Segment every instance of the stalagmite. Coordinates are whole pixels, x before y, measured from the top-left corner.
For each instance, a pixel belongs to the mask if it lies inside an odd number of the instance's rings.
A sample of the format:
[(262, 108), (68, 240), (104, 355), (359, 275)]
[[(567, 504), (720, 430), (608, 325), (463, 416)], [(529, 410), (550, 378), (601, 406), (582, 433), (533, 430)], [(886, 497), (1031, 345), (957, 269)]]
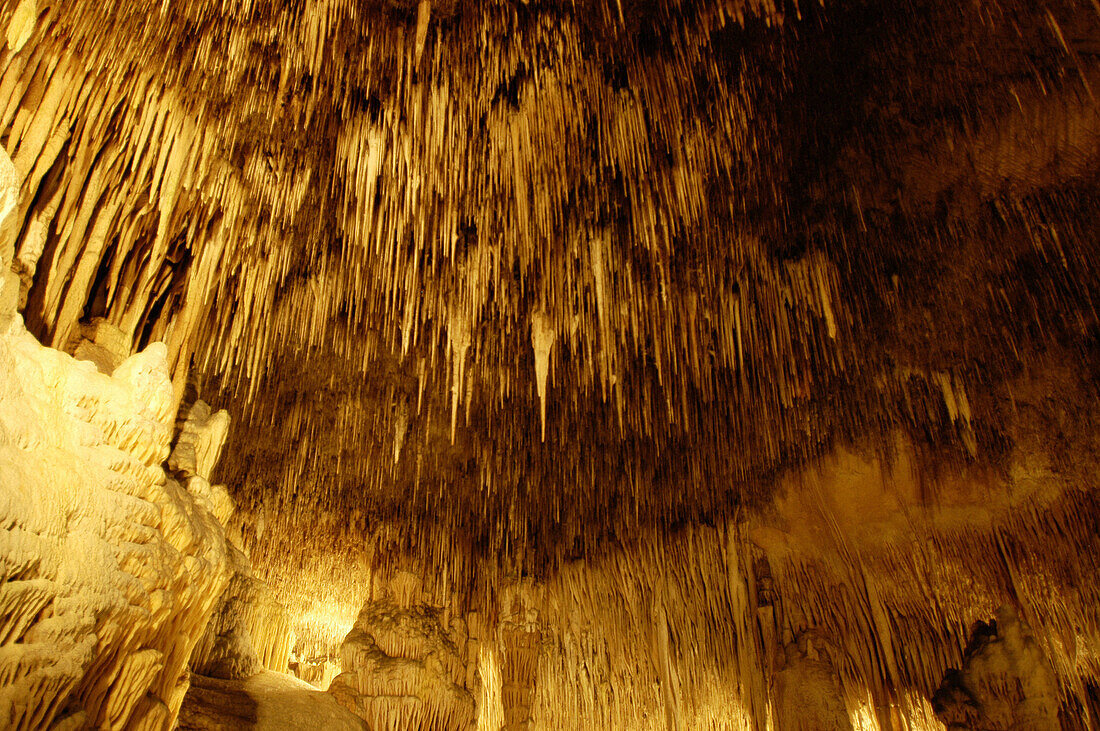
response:
[(466, 637), (461, 627), (447, 628), (441, 623), (440, 612), (423, 603), (419, 577), (409, 572), (399, 572), (385, 587), (383, 596), (365, 605), (341, 650), (343, 672), (332, 681), (329, 692), (340, 704), (366, 721), (371, 729), (473, 729), (476, 724), (474, 697), (478, 690), (476, 675), (470, 687), (464, 658), (458, 648), (465, 645)]
[(830, 656), (836, 649), (829, 649), (823, 639), (806, 632), (783, 648), (781, 666), (775, 676), (774, 698), (775, 728), (780, 731), (821, 728), (851, 731), (852, 727), (850, 715), (844, 703), (839, 679)]
[(247, 621), (256, 593), (250, 574), (247, 559), (240, 550), (229, 546), (229, 561), (233, 573), (203, 636), (192, 652), (189, 665), (193, 672), (204, 676), (231, 679), (248, 678), (258, 673), (263, 666), (258, 656)]
[(932, 701), (937, 716), (948, 728), (1019, 729), (1063, 729), (1059, 719), (1058, 687), (1053, 672), (1038, 642), (1009, 605), (997, 610), (997, 618), (992, 624), (978, 623), (971, 635), (961, 670), (950, 669)]
[(196, 400), (187, 411), (176, 440), (176, 446), (169, 462), (169, 466), (176, 471), (210, 480), (215, 466), (220, 457), (228, 434), (230, 423), (229, 414), (224, 409), (214, 412), (203, 400)]
[(12, 161), (5, 151), (0, 150), (0, 329), (6, 328), (17, 310), (20, 289), (19, 280), (12, 268), (15, 250), (16, 227), (16, 209), (18, 197), (18, 185), (17, 174)]

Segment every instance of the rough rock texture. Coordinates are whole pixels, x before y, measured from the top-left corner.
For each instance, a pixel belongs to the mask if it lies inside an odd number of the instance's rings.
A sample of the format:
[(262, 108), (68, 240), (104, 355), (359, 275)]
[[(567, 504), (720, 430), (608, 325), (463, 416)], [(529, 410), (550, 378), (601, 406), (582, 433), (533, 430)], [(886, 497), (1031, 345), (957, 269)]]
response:
[[(836, 671), (847, 710), (889, 728), (915, 724), (948, 666), (959, 667), (971, 622), (1013, 601), (1052, 663), (1062, 715), (1096, 727), (1099, 672), (1099, 539), (1100, 257), (1096, 256), (1100, 150), (1100, 4), (1081, 0), (625, 0), (437, 2), (400, 0), (128, 0), (0, 0), (9, 46), (0, 53), (0, 142), (16, 160), (0, 168), (1, 216), (0, 318), (17, 302), (33, 335), (57, 348), (75, 346), (113, 373), (111, 337), (127, 356), (163, 339), (176, 402), (192, 374), (239, 416), (225, 474), (247, 517), (239, 545), (283, 595), (307, 595), (293, 610), (311, 635), (301, 657), (324, 657), (350, 630), (377, 561), (417, 560), (447, 600), (422, 602), (438, 620), (481, 612), (487, 707), (517, 722), (550, 728), (766, 727), (780, 639), (814, 628), (837, 646)], [(536, 672), (511, 676), (518, 637), (500, 626), (516, 576), (543, 586)], [(209, 474), (185, 482), (203, 509), (222, 514)], [(1083, 386), (1026, 388), (1057, 363)], [(1020, 427), (1037, 415), (1044, 448), (1031, 450)], [(87, 333), (98, 317), (117, 330)], [(370, 701), (388, 714), (394, 698)]]
[[(276, 598), (270, 586), (252, 575), (249, 559), (230, 538), (227, 546), (231, 576), (215, 611), (191, 657), (191, 669), (198, 674), (229, 679), (250, 677), (264, 668), (286, 673), (293, 636), (286, 610)], [(222, 488), (211, 487), (209, 480), (228, 433), (229, 415), (223, 410), (214, 413), (205, 402), (198, 400), (186, 410), (186, 416), (179, 419), (179, 433), (176, 446), (169, 460), (169, 468), (187, 482), (189, 490), (226, 525), (234, 508)]]
[[(221, 410), (214, 412), (208, 404), (201, 400), (196, 400), (178, 422), (179, 432), (176, 445), (169, 460), (169, 468), (188, 477), (196, 477), (209, 480), (224, 446), (230, 425), (228, 412)], [(104, 325), (101, 323), (97, 333), (101, 333)]]
[(834, 731), (852, 730), (851, 719), (842, 694), (842, 689), (832, 658), (835, 651), (821, 638), (805, 631), (797, 640), (786, 645), (780, 658), (781, 664), (774, 677), (773, 696), (776, 731), (810, 731), (816, 729), (830, 729)]
[(80, 360), (93, 361), (101, 373), (110, 374), (129, 354), (129, 344), (121, 330), (101, 318), (96, 318), (88, 323), (82, 323), (79, 336), (70, 349), (74, 357)]
[(0, 334), (0, 550), (4, 583), (0, 593), (0, 727), (42, 729), (64, 716), (76, 724), (117, 728), (170, 728), (187, 688), (186, 663), (229, 576), (223, 527), (199, 497), (165, 473), (161, 465), (168, 456), (173, 423), (173, 398), (162, 345), (156, 344), (121, 363), (110, 376), (99, 373), (94, 365), (40, 345), (14, 316)]
[(450, 632), (444, 626), (440, 611), (424, 603), (420, 597), (419, 580), (410, 573), (397, 576), (378, 600), (370, 601), (364, 606), (355, 625), (342, 647), (342, 673), (333, 680), (328, 691), (339, 703), (366, 721), (371, 729), (470, 729), (474, 727), (477, 713), (472, 689), (467, 687), (468, 678), (467, 667), (459, 648), (467, 639), (457, 622)]
[(191, 689), (180, 713), (179, 728), (183, 731), (237, 731), (241, 729), (255, 729), (259, 731), (363, 731), (368, 728), (363, 721), (339, 705), (332, 697), (301, 681), (285, 674), (264, 670), (246, 680), (227, 680), (193, 676)]
[[(191, 658), (191, 669), (197, 673), (222, 678), (247, 678), (265, 668), (286, 673), (293, 638), (285, 608), (277, 600), (270, 586), (253, 577), (248, 557), (230, 540), (228, 547), (231, 578), (207, 627)], [(189, 490), (224, 524), (228, 522), (234, 507), (221, 488), (211, 487), (209, 479), (228, 433), (229, 417), (226, 411), (213, 412), (205, 402), (198, 400), (187, 410), (186, 417), (180, 419), (177, 444), (169, 460), (169, 467), (187, 482)]]
[(523, 731), (531, 726), (531, 715), (536, 690), (538, 661), (541, 648), (542, 634), (538, 622), (537, 610), (528, 603), (525, 585), (509, 591), (503, 602), (509, 610), (506, 616), (502, 618), (500, 629), (503, 651), (500, 665), (501, 701), (504, 718), (504, 728), (508, 731)]
[(248, 678), (265, 668), (278, 672), (287, 672), (293, 636), (285, 608), (278, 602), (270, 586), (252, 576), (248, 558), (231, 542), (228, 546), (232, 576), (206, 629), (191, 658), (191, 670), (196, 673), (217, 678), (232, 679)]
[[(1028, 436), (1020, 431), (1017, 452), (1004, 474), (989, 474), (978, 468), (923, 477), (911, 445), (896, 444), (892, 463), (840, 449), (811, 468), (786, 475), (774, 505), (739, 522), (642, 535), (600, 555), (573, 561), (528, 594), (543, 633), (531, 713), (531, 727), (657, 729), (767, 728), (768, 714), (791, 695), (775, 675), (799, 667), (820, 689), (794, 688), (813, 696), (815, 713), (836, 712), (838, 700), (853, 727), (863, 729), (939, 728), (929, 702), (949, 667), (960, 667), (972, 624), (1008, 601), (1021, 606), (1035, 639), (1051, 662), (1059, 720), (1068, 729), (1095, 728), (1096, 710), (1087, 696), (1100, 602), (1100, 534), (1095, 527), (1096, 493), (1075, 488), (1076, 480), (1052, 471), (1041, 454), (1027, 450)], [(781, 640), (809, 631), (823, 639), (832, 667), (830, 680), (810, 672)], [(499, 616), (506, 618), (510, 601), (496, 595)], [(1023, 388), (1016, 391), (1021, 411), (1027, 410)], [(1074, 545), (1074, 551), (1050, 550), (1061, 544)], [(497, 657), (498, 675), (507, 660)]]
[(206, 676), (229, 679), (247, 678), (259, 672), (263, 667), (255, 649), (248, 623), (253, 589), (247, 557), (230, 543), (228, 547), (232, 576), (202, 637), (191, 655), (190, 666), (193, 672)]
[[(186, 663), (228, 578), (224, 530), (205, 502), (231, 503), (223, 488), (207, 487), (203, 498), (167, 475), (161, 465), (169, 455), (175, 406), (162, 343), (118, 363), (108, 376), (95, 365), (41, 345), (28, 333), (15, 309), (20, 281), (12, 274), (9, 241), (0, 239), (0, 572), (0, 728), (171, 728), (188, 685)], [(10, 233), (3, 223), (7, 186), (0, 185), (0, 237)], [(0, 151), (0, 184), (8, 182), (9, 157)]]
[(502, 687), (501, 691), (505, 722), (504, 728), (510, 731), (522, 731), (531, 727), (531, 710), (535, 693), (537, 664), (541, 640), (541, 634), (537, 630), (512, 628), (504, 630), (503, 635), (506, 662), (501, 672), (502, 680)]
[(996, 620), (989, 624), (980, 621), (974, 628), (961, 670), (950, 669), (932, 700), (936, 717), (950, 729), (990, 731), (1052, 731), (1062, 728), (1059, 718), (1059, 691), (1057, 681), (1046, 655), (1029, 628), (1009, 605), (998, 609)]
[(333, 679), (341, 672), (338, 664), (326, 658), (302, 659), (296, 659), (292, 658), (289, 664), (289, 673), (321, 690), (328, 690)]
[(241, 617), (247, 625), (249, 635), (257, 658), (262, 667), (281, 673), (289, 673), (289, 658), (295, 638), (286, 609), (279, 601), (270, 585), (253, 577), (249, 577), (248, 604), (241, 612)]

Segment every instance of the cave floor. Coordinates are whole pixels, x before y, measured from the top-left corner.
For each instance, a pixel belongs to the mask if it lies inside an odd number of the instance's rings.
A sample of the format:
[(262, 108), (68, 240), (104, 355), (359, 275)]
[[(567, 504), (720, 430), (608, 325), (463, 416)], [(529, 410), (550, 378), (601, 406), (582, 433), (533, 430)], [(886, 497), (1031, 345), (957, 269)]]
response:
[(265, 670), (247, 680), (228, 680), (192, 675), (190, 687), (180, 712), (178, 728), (187, 731), (234, 731), (238, 729), (262, 729), (266, 731), (288, 731), (302, 729), (323, 729), (335, 731), (363, 731), (365, 723), (335, 702), (330, 695), (300, 680), (285, 674)]

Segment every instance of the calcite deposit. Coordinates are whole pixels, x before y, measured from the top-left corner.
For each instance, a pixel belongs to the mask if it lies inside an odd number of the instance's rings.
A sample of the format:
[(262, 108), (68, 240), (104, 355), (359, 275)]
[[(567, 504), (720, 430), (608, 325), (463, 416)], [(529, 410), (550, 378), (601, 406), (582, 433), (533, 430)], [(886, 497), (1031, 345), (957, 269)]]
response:
[(246, 679), (266, 668), (286, 674), (289, 669), (289, 657), (294, 638), (285, 607), (278, 602), (270, 586), (252, 576), (248, 558), (231, 542), (228, 547), (231, 576), (203, 636), (193, 652), (190, 661), (191, 671), (204, 676), (228, 679)]
[(1100, 0), (122, 0), (0, 0), (0, 729), (430, 729), (984, 731), (1100, 726)]
[(224, 528), (209, 507), (213, 493), (228, 502), (225, 490), (207, 485), (196, 494), (161, 466), (169, 456), (175, 419), (173, 395), (162, 343), (125, 359), (105, 375), (95, 364), (40, 345), (23, 327), (22, 318), (10, 311), (0, 332), (0, 561), (5, 579), (0, 594), (0, 727), (23, 729), (47, 728), (60, 723), (67, 727), (170, 729), (188, 687), (188, 660), (230, 575)]
[(988, 729), (992, 731), (1053, 730), (1064, 728), (1059, 719), (1058, 683), (1044, 649), (1010, 605), (999, 608), (995, 620), (988, 624), (980, 621), (974, 627), (960, 669), (950, 668), (931, 701), (937, 717), (950, 729)]
[(824, 637), (807, 632), (785, 645), (778, 655), (773, 689), (775, 728), (781, 731), (799, 731), (811, 729), (834, 729), (838, 731), (852, 731), (851, 717), (844, 700), (838, 674), (832, 659), (836, 652)]
[(478, 676), (468, 673), (465, 655), (466, 634), (460, 624), (445, 626), (441, 611), (425, 603), (420, 591), (420, 579), (413, 574), (404, 571), (388, 583), (377, 600), (368, 601), (340, 650), (342, 673), (333, 679), (328, 692), (342, 705), (366, 721), (371, 729), (474, 729), (477, 718), (475, 700), (478, 689)]

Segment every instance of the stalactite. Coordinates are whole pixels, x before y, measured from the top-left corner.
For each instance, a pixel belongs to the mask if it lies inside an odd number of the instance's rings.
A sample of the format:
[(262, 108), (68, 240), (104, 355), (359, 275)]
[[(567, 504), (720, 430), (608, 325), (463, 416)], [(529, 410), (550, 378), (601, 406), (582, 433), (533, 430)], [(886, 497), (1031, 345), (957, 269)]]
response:
[(21, 0), (10, 19), (7, 34), (8, 49), (13, 53), (18, 53), (26, 44), (33, 33), (38, 14), (36, 0)]
[(547, 384), (551, 351), (556, 337), (556, 332), (543, 313), (537, 313), (532, 317), (531, 330), (531, 335), (535, 356), (536, 379), (540, 408), (541, 439), (545, 442), (546, 415), (547, 409)]
[[(333, 694), (377, 726), (467, 725), (508, 726), (615, 728), (782, 726), (802, 673), (837, 725), (885, 727), (924, 718), (946, 668), (961, 665), (969, 625), (1011, 603), (1047, 659), (1061, 715), (1084, 716), (1095, 680), (1094, 522), (1097, 294), (1095, 166), (1100, 159), (1095, 7), (1070, 0), (951, 3), (777, 3), (772, 0), (579, 0), (573, 3), (323, 0), (276, 2), (0, 0), (7, 41), (0, 55), (0, 369), (10, 372), (0, 429), (12, 491), (0, 608), (1, 676), (24, 689), (0, 697), (11, 725), (170, 725), (183, 696), (182, 670), (205, 627), (211, 631), (192, 661), (203, 669), (222, 636), (235, 672), (334, 662), (343, 642), (345, 667)], [(56, 542), (71, 527), (110, 557), (126, 620), (56, 622), (68, 596), (59, 569), (90, 551)], [(52, 501), (103, 498), (127, 517), (118, 527), (92, 507), (38, 526), (37, 479)], [(375, 597), (370, 583), (407, 562), (423, 583), (422, 596), (399, 582)], [(88, 470), (25, 462), (44, 448), (77, 455)], [(222, 625), (205, 621), (220, 595), (238, 616)], [(218, 411), (185, 397), (193, 375)], [(1050, 546), (1074, 546), (1077, 562), (1048, 555)], [(42, 412), (65, 426), (56, 434), (34, 421)], [(90, 523), (117, 531), (108, 550)], [(228, 595), (227, 539), (238, 570)], [(407, 692), (420, 678), (437, 693)]]

